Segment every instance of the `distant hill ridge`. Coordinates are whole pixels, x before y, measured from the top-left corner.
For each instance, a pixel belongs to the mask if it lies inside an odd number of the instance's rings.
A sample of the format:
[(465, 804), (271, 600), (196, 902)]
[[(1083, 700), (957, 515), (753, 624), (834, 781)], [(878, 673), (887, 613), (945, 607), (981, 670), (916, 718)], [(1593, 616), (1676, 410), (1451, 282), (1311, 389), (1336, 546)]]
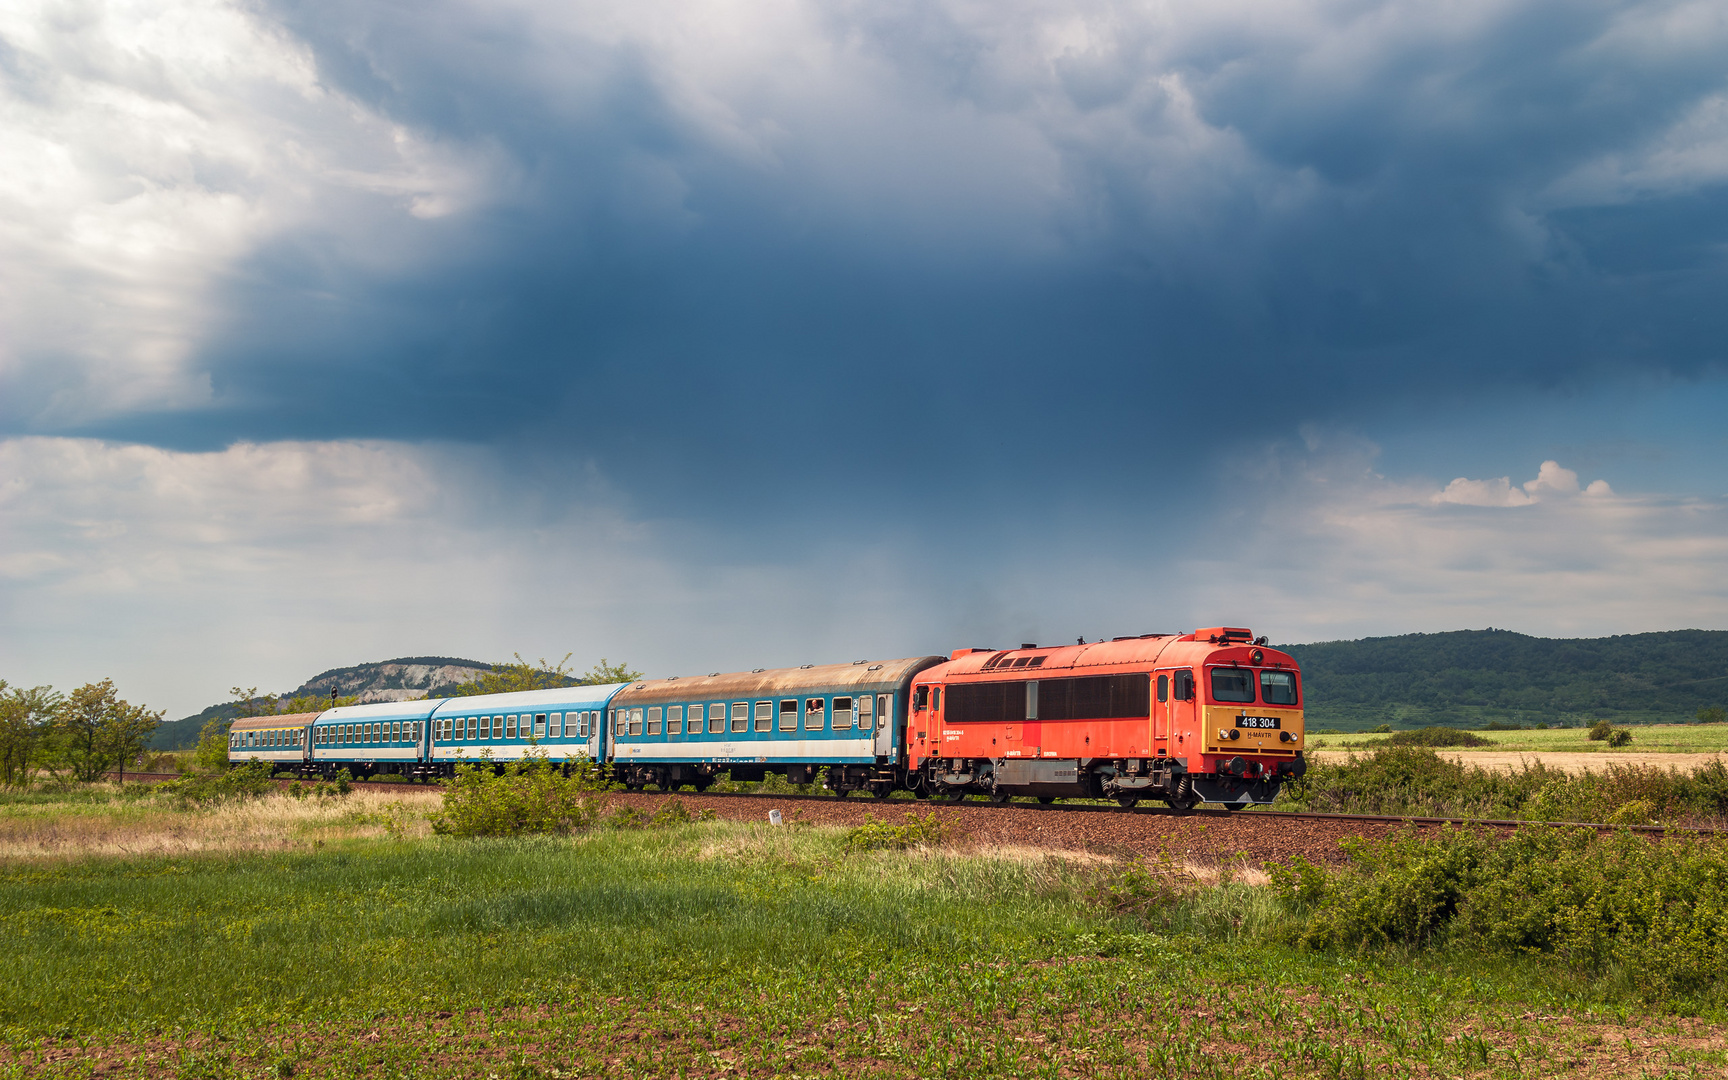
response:
[(1283, 646), (1303, 668), (1309, 727), (1335, 726), (1348, 730), (1385, 724), (1413, 727), (1433, 725), (1480, 726), (1488, 722), (1578, 724), (1607, 718), (1618, 723), (1689, 722), (1700, 708), (1728, 704), (1728, 631), (1684, 630), (1596, 638), (1550, 639), (1492, 628)]
[[(471, 682), (494, 667), (486, 662), (450, 657), (407, 657), (322, 671), (293, 690), (272, 696), (289, 698), (305, 695), (327, 699), (333, 687), (340, 696), (357, 695), (361, 702), (404, 700), (450, 695), (459, 685)], [(152, 748), (164, 750), (181, 749), (195, 745), (205, 723), (212, 719), (230, 719), (238, 715), (238, 707), (230, 701), (208, 707), (197, 714), (160, 725), (151, 742)]]

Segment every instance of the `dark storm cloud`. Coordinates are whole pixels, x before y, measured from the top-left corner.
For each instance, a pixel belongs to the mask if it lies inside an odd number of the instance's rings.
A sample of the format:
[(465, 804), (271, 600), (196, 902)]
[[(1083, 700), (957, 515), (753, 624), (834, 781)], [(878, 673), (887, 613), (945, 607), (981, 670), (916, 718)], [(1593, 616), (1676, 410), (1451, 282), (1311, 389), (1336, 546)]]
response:
[[(971, 461), (993, 466), (961, 499), (1059, 475), (1079, 493), (1132, 481), (1159, 447), (1185, 461), (1310, 420), (1350, 422), (1385, 402), (1458, 399), (1488, 387), (1560, 387), (1639, 367), (1693, 377), (1716, 369), (1728, 326), (1722, 241), (1728, 240), (1728, 122), (1709, 119), (1728, 86), (1728, 36), (1707, 9), (1675, 4), (1325, 5), (1159, 12), (1097, 6), (971, 8), (911, 3), (645, 13), (625, 7), (284, 3), (270, 9), (314, 57), (323, 83), (421, 137), (487, 160), (487, 195), (460, 212), (420, 221), (377, 193), (258, 249), (223, 298), (230, 318), (199, 353), (227, 410), (187, 434), (179, 418), (138, 415), (100, 428), (170, 442), (287, 436), (439, 437), (582, 450), (634, 487), (729, 493), (830, 476), (900, 494), (917, 472)], [(1076, 454), (1110, 462), (1073, 475)]]

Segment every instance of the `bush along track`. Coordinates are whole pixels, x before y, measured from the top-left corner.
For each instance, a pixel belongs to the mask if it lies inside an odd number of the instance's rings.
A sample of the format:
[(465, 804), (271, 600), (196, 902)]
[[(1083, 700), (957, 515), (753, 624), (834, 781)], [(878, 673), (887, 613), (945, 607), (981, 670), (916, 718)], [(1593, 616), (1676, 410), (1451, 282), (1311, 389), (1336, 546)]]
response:
[(1424, 746), (1388, 746), (1341, 760), (1315, 760), (1301, 780), (1286, 785), (1276, 808), (1312, 812), (1608, 823), (1646, 825), (1688, 824), (1711, 825), (1728, 818), (1728, 766), (1714, 760), (1689, 773), (1644, 765), (1608, 764), (1603, 770), (1574, 775), (1536, 762), (1512, 771), (1485, 769), (1446, 759)]

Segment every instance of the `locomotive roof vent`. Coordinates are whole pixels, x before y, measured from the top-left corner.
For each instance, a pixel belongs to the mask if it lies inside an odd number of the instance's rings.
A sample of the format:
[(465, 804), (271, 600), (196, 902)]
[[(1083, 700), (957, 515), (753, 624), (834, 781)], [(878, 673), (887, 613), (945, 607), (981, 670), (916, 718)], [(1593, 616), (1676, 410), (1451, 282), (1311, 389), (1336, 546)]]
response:
[(854, 666), (866, 664), (868, 661), (861, 659), (853, 661)]
[(1020, 646), (1021, 649), (1036, 649), (1040, 647), (1037, 643), (1022, 643)]
[(800, 666), (801, 670), (805, 669), (809, 669), (813, 668), (814, 664), (805, 664)]

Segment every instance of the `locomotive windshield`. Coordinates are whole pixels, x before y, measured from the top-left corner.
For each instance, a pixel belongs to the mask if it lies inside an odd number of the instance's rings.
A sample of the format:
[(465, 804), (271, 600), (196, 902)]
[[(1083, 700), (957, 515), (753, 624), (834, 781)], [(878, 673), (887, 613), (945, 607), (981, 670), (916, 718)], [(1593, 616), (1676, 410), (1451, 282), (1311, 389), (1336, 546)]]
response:
[(1255, 694), (1252, 670), (1238, 668), (1214, 668), (1211, 673), (1213, 699), (1220, 702), (1230, 702), (1251, 703), (1255, 701)]
[(1261, 693), (1263, 702), (1270, 705), (1284, 705), (1293, 706), (1297, 704), (1297, 690), (1295, 673), (1288, 671), (1265, 670), (1260, 673)]

